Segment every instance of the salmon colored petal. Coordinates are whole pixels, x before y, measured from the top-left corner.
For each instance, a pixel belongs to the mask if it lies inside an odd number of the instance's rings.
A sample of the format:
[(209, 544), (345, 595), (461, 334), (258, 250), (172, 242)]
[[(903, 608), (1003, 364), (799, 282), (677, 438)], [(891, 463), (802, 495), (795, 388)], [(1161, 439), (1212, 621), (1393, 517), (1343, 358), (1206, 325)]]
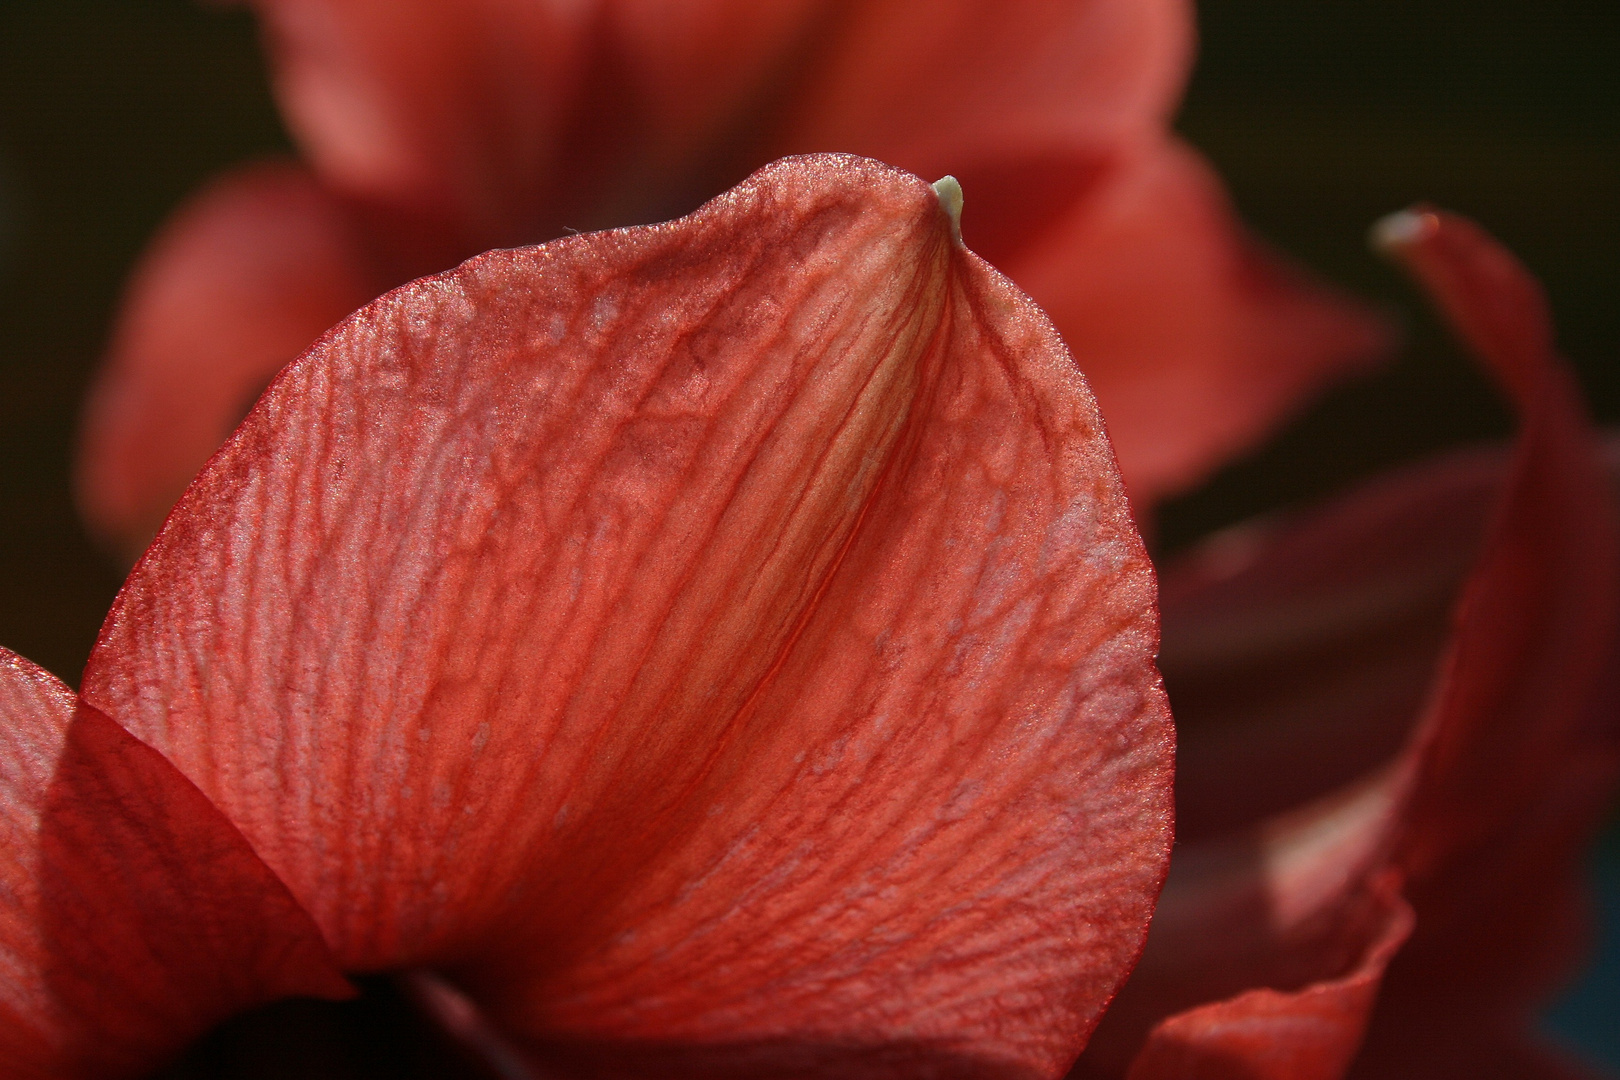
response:
[(91, 708), (83, 708), (59, 681), (11, 653), (0, 650), (0, 946), (0, 1045), (7, 1076), (140, 1075), (226, 1015), (279, 997), (297, 995), (343, 997), (353, 991), (335, 968), (313, 923), (220, 813), (163, 758)]
[[(1081, 195), (1041, 218), (1036, 229), (1027, 220), (991, 220), (982, 244), (986, 257), (1014, 278), (1050, 314), (1098, 395), (1132, 498), (1149, 504), (1188, 488), (1271, 432), (1322, 387), (1383, 357), (1392, 339), (1384, 324), (1346, 298), (1313, 283), (1244, 233), (1207, 164), (1183, 145), (1154, 138), (1114, 152), (1082, 154), (1069, 164), (1076, 174), (1090, 178)], [(970, 202), (964, 213), (964, 237), (979, 245), (974, 221), (977, 204)], [(971, 168), (958, 173), (970, 193), (978, 190)]]
[(1393, 879), (1382, 882), (1383, 919), (1371, 944), (1351, 971), (1289, 992), (1260, 988), (1172, 1016), (1156, 1025), (1128, 1072), (1128, 1080), (1339, 1080), (1357, 1053), (1388, 962), (1409, 935), (1414, 920)]
[[(1417, 915), (1414, 936), (1389, 967), (1355, 1076), (1465, 1076), (1484, 1064), (1480, 1048), (1494, 1047), (1494, 1064), (1549, 1062), (1538, 1074), (1556, 1075), (1556, 1063), (1529, 1038), (1532, 1007), (1568, 969), (1581, 926), (1573, 873), (1620, 775), (1615, 622), (1620, 603), (1620, 531), (1604, 462), (1567, 371), (1555, 355), (1539, 294), (1522, 269), (1471, 225), (1438, 214), (1397, 218), (1392, 239), (1498, 374), (1522, 416), (1523, 432), (1509, 462), (1486, 453), (1457, 457), (1370, 489), (1295, 526), (1271, 528), (1212, 547), (1166, 580), (1167, 619), (1167, 658), (1171, 672), (1189, 656), (1234, 666), (1237, 681), (1281, 668), (1288, 648), (1303, 648), (1301, 685), (1281, 697), (1305, 709), (1357, 678), (1387, 680), (1354, 708), (1411, 705), (1407, 745), (1383, 767), (1305, 807), (1227, 833), (1189, 813), (1192, 841), (1180, 847), (1142, 962), (1082, 1061), (1088, 1075), (1117, 1076), (1156, 1020), (1249, 988), (1296, 989), (1310, 966), (1346, 971), (1333, 951), (1362, 920), (1356, 898), (1377, 875), (1393, 869)], [(1225, 823), (1238, 825), (1278, 803), (1277, 761), (1256, 731), (1232, 737), (1224, 759), (1204, 757), (1213, 743), (1192, 727), (1187, 736), (1189, 799), (1214, 807), (1222, 789), (1247, 780), (1265, 791)], [(1279, 878), (1278, 837), (1316, 837), (1344, 848)], [(1439, 653), (1432, 652), (1434, 605), (1454, 579), (1457, 556), (1476, 550)], [(1409, 669), (1384, 663), (1390, 646), (1417, 650), (1436, 664), (1426, 699), (1418, 699)], [(1344, 648), (1335, 665), (1313, 658), (1337, 641)], [(1308, 758), (1300, 768), (1331, 783), (1336, 776)], [(1300, 744), (1324, 757), (1336, 734)], [(1231, 698), (1230, 708), (1267, 700), (1259, 690)], [(1372, 751), (1393, 733), (1382, 723), (1370, 733)], [(1327, 912), (1324, 921), (1284, 917), (1288, 911)], [(1356, 639), (1380, 639), (1370, 653)]]
[[(708, 174), (728, 150), (804, 38), (827, 14), (814, 0), (761, 3), (738, 0), (481, 0), (455, 5), (421, 0), (255, 0), (266, 29), (283, 114), (324, 178), (369, 203), (407, 216), (405, 228), (379, 229), (377, 238), (414, 270), (436, 269), (483, 248), (549, 239), (563, 232), (648, 221), (685, 212), (726, 185)], [(766, 159), (751, 156), (727, 183)]]
[(1067, 3), (1013, 0), (992, 5), (970, 0), (876, 0), (850, 5), (809, 65), (779, 145), (799, 150), (853, 150), (929, 174), (990, 165), (1052, 159), (1075, 151), (1133, 141), (1163, 125), (1174, 108), (1192, 61), (1192, 8), (1179, 0), (1077, 0)]
[(369, 201), (411, 215), (418, 265), (431, 269), (434, 233), (443, 259), (493, 246), (547, 239), (564, 231), (657, 220), (688, 209), (772, 156), (805, 150), (856, 151), (933, 175), (975, 161), (1042, 154), (1080, 138), (1099, 143), (1164, 122), (1186, 74), (1191, 46), (1191, 15), (1180, 0), (1091, 0), (1073, 5), (1017, 0), (996, 5), (890, 0), (850, 4), (811, 0), (589, 0), (486, 0), (449, 6), (425, 0), (256, 0), (266, 26), (282, 109), (324, 178)]
[(120, 312), (111, 347), (85, 417), (78, 477), (81, 506), (92, 528), (132, 557), (144, 547), (188, 482), (238, 422), (273, 375), (338, 320), (377, 293), (362, 259), (357, 255), (341, 208), (310, 176), (291, 164), (263, 163), (231, 172), (198, 195), (169, 222), (137, 269)]
[(368, 306), (285, 372), (188, 493), (118, 599), (85, 676), (85, 697), (167, 756), (226, 812), (311, 911), (350, 968), (433, 964), (470, 991), (508, 1031), (564, 1056), (586, 1042), (716, 1071), (752, 1060), (782, 1076), (833, 1053), (845, 1075), (882, 1075), (971, 1060), (1025, 1075), (1061, 1074), (1136, 956), (1162, 871), (1169, 831), (1170, 730), (1154, 667), (1154, 584), (1090, 396), (1050, 325), (1025, 297), (959, 246), (930, 187), (873, 161), (827, 155), (778, 163), (683, 221), (489, 254)]

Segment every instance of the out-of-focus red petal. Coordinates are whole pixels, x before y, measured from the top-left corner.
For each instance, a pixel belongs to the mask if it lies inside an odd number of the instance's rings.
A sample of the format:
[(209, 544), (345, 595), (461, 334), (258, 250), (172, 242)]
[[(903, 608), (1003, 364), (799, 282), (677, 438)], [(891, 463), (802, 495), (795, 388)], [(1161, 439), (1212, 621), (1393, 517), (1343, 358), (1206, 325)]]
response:
[(1391, 930), (1393, 881), (1381, 870), (1387, 858), (1387, 832), (1400, 807), (1399, 775), (1389, 771), (1259, 826), (1215, 840), (1179, 845), (1143, 958), (1073, 1072), (1079, 1078), (1124, 1076), (1152, 1030), (1166, 1018), (1263, 988), (1289, 992), (1340, 979), (1352, 972)]
[(877, 0), (851, 5), (813, 58), (779, 139), (782, 146), (797, 149), (858, 151), (924, 173), (972, 174), (976, 168), (1050, 160), (1082, 150), (1132, 142), (1165, 123), (1178, 98), (1191, 62), (1193, 30), (1191, 6), (1178, 0), (1080, 0), (1070, 3), (1018, 0), (989, 5), (970, 0)]
[[(1310, 519), (1224, 538), (1166, 576), (1166, 676), (1194, 689), (1185, 746), (1189, 840), (1178, 853), (1143, 960), (1081, 1064), (1087, 1075), (1118, 1075), (1149, 1023), (1247, 987), (1293, 990), (1308, 965), (1345, 971), (1330, 945), (1359, 920), (1355, 898), (1378, 873), (1394, 871), (1417, 915), (1413, 938), (1390, 965), (1354, 1076), (1435, 1076), (1567, 1074), (1529, 1035), (1533, 1005), (1567, 969), (1581, 925), (1572, 874), (1620, 773), (1615, 621), (1620, 602), (1620, 538), (1610, 480), (1568, 373), (1554, 353), (1540, 296), (1522, 269), (1474, 227), (1444, 215), (1420, 214), (1397, 219), (1391, 237), (1501, 378), (1522, 417), (1523, 431), (1510, 459), (1486, 451), (1457, 456), (1370, 488)], [(1413, 730), (1387, 765), (1314, 807), (1255, 821), (1308, 792), (1272, 775), (1282, 766), (1264, 736), (1268, 726), (1303, 751), (1305, 779), (1343, 783), (1336, 746), (1364, 769), (1396, 733), (1380, 710), (1401, 710)], [(1272, 852), (1277, 831), (1339, 839), (1345, 851), (1292, 878), (1343, 924), (1322, 923), (1324, 937), (1290, 932), (1294, 890), (1279, 886)], [(1444, 641), (1435, 633), (1435, 608), (1466, 553), (1474, 555)], [(1392, 649), (1411, 649), (1436, 668), (1425, 696)], [(1296, 686), (1238, 689), (1292, 665), (1299, 668)], [(1324, 711), (1338, 684), (1376, 686)], [(1198, 730), (1198, 708), (1205, 723), (1249, 724), (1251, 730)], [(1340, 729), (1292, 737), (1324, 716)], [(1349, 738), (1358, 722), (1369, 732), (1364, 747)], [(1384, 810), (1345, 816), (1341, 807), (1372, 806)]]
[(1178, 842), (1195, 842), (1248, 826), (1347, 784), (1393, 757), (1407, 741), (1432, 688), (1458, 591), (1478, 553), (1509, 464), (1506, 447), (1464, 450), (1382, 477), (1310, 513), (1246, 524), (1219, 534), (1161, 569), (1160, 604), (1166, 630), (1159, 663), (1175, 705), (1178, 733), (1176, 800)]
[(370, 202), (409, 214), (420, 243), (428, 232), (441, 240), (440, 259), (503, 244), (546, 240), (562, 231), (637, 223), (681, 213), (771, 157), (810, 150), (860, 152), (933, 176), (973, 163), (1044, 157), (1081, 139), (1098, 145), (1163, 122), (1185, 77), (1191, 45), (1190, 13), (1180, 0), (1091, 0), (1070, 4), (1012, 0), (998, 5), (912, 0), (865, 2), (710, 0), (483, 0), (451, 7), (422, 0), (255, 0), (267, 28), (282, 109), (324, 177)]
[(431, 964), (454, 975), (506, 1029), (567, 1057), (584, 1042), (711, 1072), (752, 1062), (781, 1076), (817, 1066), (859, 1076), (966, 1066), (1031, 1076), (1061, 1073), (1136, 956), (1167, 853), (1170, 733), (1154, 667), (1154, 586), (1091, 397), (1051, 326), (1028, 300), (958, 244), (930, 187), (873, 161), (826, 155), (776, 164), (686, 220), (485, 255), (368, 306), (284, 373), (182, 501), (117, 601), (85, 676), (85, 697), (164, 753), (226, 811), (309, 909), (349, 967)]
[(6, 1076), (140, 1075), (226, 1015), (268, 1000), (291, 995), (346, 996), (351, 988), (335, 967), (313, 922), (219, 812), (163, 758), (93, 709), (81, 706), (61, 682), (11, 653), (0, 650), (0, 964), (0, 1045)]
[[(1039, 230), (987, 237), (987, 255), (1049, 312), (1098, 396), (1128, 485), (1135, 500), (1149, 503), (1192, 486), (1233, 456), (1255, 444), (1326, 384), (1386, 354), (1391, 336), (1381, 321), (1342, 296), (1318, 285), (1244, 233), (1209, 167), (1183, 145), (1154, 137), (1073, 165), (1094, 177), (1084, 195), (1069, 202)], [(974, 176), (960, 173), (969, 199), (963, 225), (966, 241), (975, 245)]]
[(710, 173), (728, 171), (751, 122), (792, 58), (829, 13), (813, 0), (758, 3), (741, 0), (477, 0), (455, 5), (419, 0), (255, 0), (267, 32), (282, 110), (323, 177), (370, 204), (399, 216), (375, 236), (411, 271), (435, 270), (485, 248), (546, 240), (566, 231), (653, 221), (686, 211), (719, 190)]
[[(1465, 588), (1434, 705), (1416, 744), (1416, 781), (1396, 856), (1411, 878), (1408, 893), (1420, 918), (1412, 942), (1392, 966), (1361, 1075), (1384, 1075), (1392, 1061), (1430, 1061), (1429, 1076), (1465, 1075), (1474, 1047), (1526, 1040), (1534, 1001), (1563, 975), (1576, 952), (1581, 911), (1574, 878), (1586, 842), (1603, 817), (1620, 771), (1620, 712), (1615, 699), (1616, 622), (1620, 614), (1620, 527), (1611, 483), (1570, 373), (1556, 356), (1544, 297), (1522, 266), (1472, 223), (1448, 214), (1417, 210), (1386, 223), (1380, 237), (1436, 298), (1464, 338), (1492, 367), (1523, 415), (1523, 433), (1483, 555)], [(1412, 1029), (1409, 1010), (1421, 1001), (1429, 1019), (1420, 1033)]]
[(124, 301), (109, 353), (85, 417), (78, 480), (81, 507), (92, 528), (133, 556), (139, 553), (192, 477), (238, 422), (271, 377), (324, 331), (378, 291), (355, 248), (341, 208), (307, 173), (288, 163), (263, 163), (231, 172), (203, 191), (168, 223), (137, 269)]
[(1242, 234), (1206, 166), (1160, 134), (1189, 68), (1193, 34), (1190, 7), (1179, 0), (1004, 0), (870, 0), (856, 3), (639, 0), (483, 0), (451, 7), (425, 0), (256, 0), (267, 29), (282, 106), (321, 174), (371, 208), (371, 238), (408, 275), (435, 270), (481, 249), (545, 240), (565, 232), (658, 220), (684, 212), (769, 158), (808, 151), (858, 152), (923, 175), (955, 174), (969, 191), (967, 241), (1048, 309), (1099, 392), (1132, 494), (1147, 502), (1188, 487), (1264, 435), (1320, 386), (1386, 352), (1385, 329), (1345, 299), (1317, 286)]
[(1413, 920), (1411, 909), (1400, 897), (1396, 882), (1391, 878), (1379, 883), (1380, 918), (1370, 943), (1351, 971), (1289, 991), (1255, 989), (1166, 1018), (1156, 1025), (1129, 1070), (1128, 1080), (1339, 1080), (1359, 1049), (1386, 965), (1410, 933)]

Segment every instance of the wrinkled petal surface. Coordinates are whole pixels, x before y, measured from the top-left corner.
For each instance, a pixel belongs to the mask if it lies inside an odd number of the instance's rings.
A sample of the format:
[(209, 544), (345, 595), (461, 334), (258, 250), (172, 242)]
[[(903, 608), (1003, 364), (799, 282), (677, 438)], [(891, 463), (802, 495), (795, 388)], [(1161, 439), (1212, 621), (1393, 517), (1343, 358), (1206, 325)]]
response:
[[(1144, 959), (1081, 1064), (1084, 1075), (1120, 1075), (1147, 1033), (1205, 1032), (1204, 1017), (1270, 1000), (1251, 991), (1305, 992), (1356, 975), (1346, 944), (1382, 940), (1359, 898), (1391, 874), (1417, 915), (1411, 940), (1390, 963), (1354, 1076), (1506, 1075), (1511, 1062), (1533, 1075), (1570, 1075), (1528, 1037), (1532, 1005), (1568, 968), (1580, 924), (1573, 874), (1620, 770), (1613, 664), (1620, 550), (1612, 490), (1577, 394), (1555, 353), (1540, 294), (1521, 268), (1472, 225), (1441, 214), (1397, 219), (1397, 248), (1505, 386), (1524, 426), (1511, 458), (1487, 452), (1455, 456), (1370, 487), (1313, 517), (1224, 536), (1167, 574), (1165, 659), (1172, 692), (1187, 688), (1185, 843), (1179, 850)], [(1297, 1027), (1287, 1058), (1335, 1076), (1345, 1061), (1341, 1040)], [(1203, 1064), (1149, 1041), (1137, 1063), (1162, 1075), (1206, 1075)], [(1278, 776), (1277, 738), (1301, 753), (1300, 776)], [(1464, 559), (1472, 559), (1446, 627), (1436, 619)], [(1267, 1076), (1265, 1059), (1246, 1060), (1222, 1043), (1225, 1065)], [(1403, 708), (1411, 732), (1397, 754), (1389, 711)], [(1408, 651), (1433, 664), (1426, 691), (1417, 679)]]
[(1155, 670), (1154, 583), (1091, 398), (1050, 324), (1025, 297), (959, 245), (930, 187), (873, 161), (827, 155), (778, 163), (683, 221), (489, 254), (369, 305), (283, 374), (182, 501), (117, 601), (86, 673), (84, 696), (167, 756), (226, 812), (310, 911), (349, 968), (430, 964), (449, 974), (537, 1053), (572, 1059), (593, 1046), (613, 1067), (902, 1076), (927, 1068), (1022, 1076), (1061, 1074), (1136, 956), (1163, 869), (1169, 835), (1170, 729)]
[(277, 997), (297, 995), (343, 997), (351, 993), (310, 919), (219, 812), (163, 758), (93, 709), (78, 705), (70, 689), (26, 661), (0, 649), (0, 897), (0, 1047), (7, 1077), (118, 1076), (143, 1074), (223, 1017)]
[(145, 546), (187, 483), (238, 422), (274, 374), (333, 324), (380, 291), (355, 242), (341, 206), (308, 174), (292, 164), (265, 163), (232, 171), (199, 194), (170, 221), (142, 260), (129, 287), (107, 358), (85, 416), (78, 480), (81, 507), (92, 529), (133, 557)]

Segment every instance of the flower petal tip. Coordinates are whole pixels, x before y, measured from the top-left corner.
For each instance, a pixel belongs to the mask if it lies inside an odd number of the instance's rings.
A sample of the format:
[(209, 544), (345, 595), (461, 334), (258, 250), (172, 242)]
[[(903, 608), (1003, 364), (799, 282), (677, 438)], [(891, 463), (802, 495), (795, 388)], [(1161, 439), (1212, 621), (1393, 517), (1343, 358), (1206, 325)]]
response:
[(942, 207), (950, 221), (953, 240), (959, 244), (962, 240), (960, 222), (961, 212), (964, 200), (961, 185), (955, 177), (947, 174), (934, 182), (932, 186)]
[(1392, 254), (1433, 236), (1439, 230), (1439, 218), (1437, 214), (1426, 209), (1414, 208), (1396, 212), (1379, 219), (1372, 227), (1369, 234), (1369, 242), (1374, 250), (1384, 254)]

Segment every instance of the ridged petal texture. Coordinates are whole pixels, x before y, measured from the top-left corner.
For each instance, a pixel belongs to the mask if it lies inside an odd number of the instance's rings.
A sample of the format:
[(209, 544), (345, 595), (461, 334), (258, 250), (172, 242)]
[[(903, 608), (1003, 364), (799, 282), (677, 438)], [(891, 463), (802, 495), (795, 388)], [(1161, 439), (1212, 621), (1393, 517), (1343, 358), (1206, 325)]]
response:
[(345, 997), (353, 990), (336, 968), (314, 924), (228, 821), (173, 766), (92, 708), (84, 707), (58, 679), (0, 649), (0, 1073), (9, 1078), (141, 1076), (213, 1024), (237, 1011), (285, 996)]
[(458, 982), (533, 1053), (597, 1074), (645, 1068), (786, 1075), (1061, 1075), (1137, 955), (1168, 853), (1171, 734), (1155, 667), (1154, 582), (1091, 397), (1051, 325), (1026, 297), (959, 245), (931, 187), (870, 160), (828, 155), (779, 163), (679, 222), (490, 253), (391, 293), (336, 328), (284, 374), (189, 490), (117, 600), (85, 675), (84, 697), (168, 758), (224, 811), (312, 914), (347, 970), (432, 965)]
[(1522, 418), (1513, 453), (1459, 453), (1375, 484), (1305, 519), (1253, 527), (1222, 537), (1166, 572), (1164, 670), (1184, 735), (1178, 767), (1178, 852), (1143, 960), (1077, 1069), (1077, 1075), (1152, 1078), (1574, 1076), (1578, 1072), (1533, 1037), (1534, 1007), (1568, 969), (1579, 939), (1578, 864), (1620, 775), (1614, 659), (1620, 549), (1613, 490), (1570, 375), (1554, 353), (1544, 300), (1520, 265), (1468, 221), (1428, 211), (1397, 217), (1382, 233), (1501, 383)]
[[(810, 152), (860, 153), (925, 176), (957, 175), (968, 192), (967, 241), (1049, 311), (1102, 403), (1126, 480), (1140, 507), (1194, 484), (1277, 425), (1319, 387), (1387, 352), (1384, 327), (1358, 306), (1316, 285), (1244, 235), (1207, 165), (1164, 132), (1191, 57), (1191, 10), (1180, 0), (475, 0), (256, 0), (286, 121), (308, 154), (319, 193), (271, 202), (234, 179), (183, 211), (139, 269), (86, 431), (80, 496), (96, 526), (136, 552), (207, 455), (192, 435), (227, 430), (241, 418), (237, 400), (199, 391), (185, 424), (186, 385), (262, 386), (267, 356), (289, 361), (340, 314), (387, 288), (490, 248), (542, 242), (571, 232), (660, 221), (688, 212), (773, 158)], [(311, 270), (302, 278), (274, 271), (303, 242)], [(255, 244), (270, 209), (287, 217), (285, 232)], [(354, 242), (364, 268), (361, 294), (342, 267)], [(299, 299), (317, 285), (331, 289), (324, 308)]]

